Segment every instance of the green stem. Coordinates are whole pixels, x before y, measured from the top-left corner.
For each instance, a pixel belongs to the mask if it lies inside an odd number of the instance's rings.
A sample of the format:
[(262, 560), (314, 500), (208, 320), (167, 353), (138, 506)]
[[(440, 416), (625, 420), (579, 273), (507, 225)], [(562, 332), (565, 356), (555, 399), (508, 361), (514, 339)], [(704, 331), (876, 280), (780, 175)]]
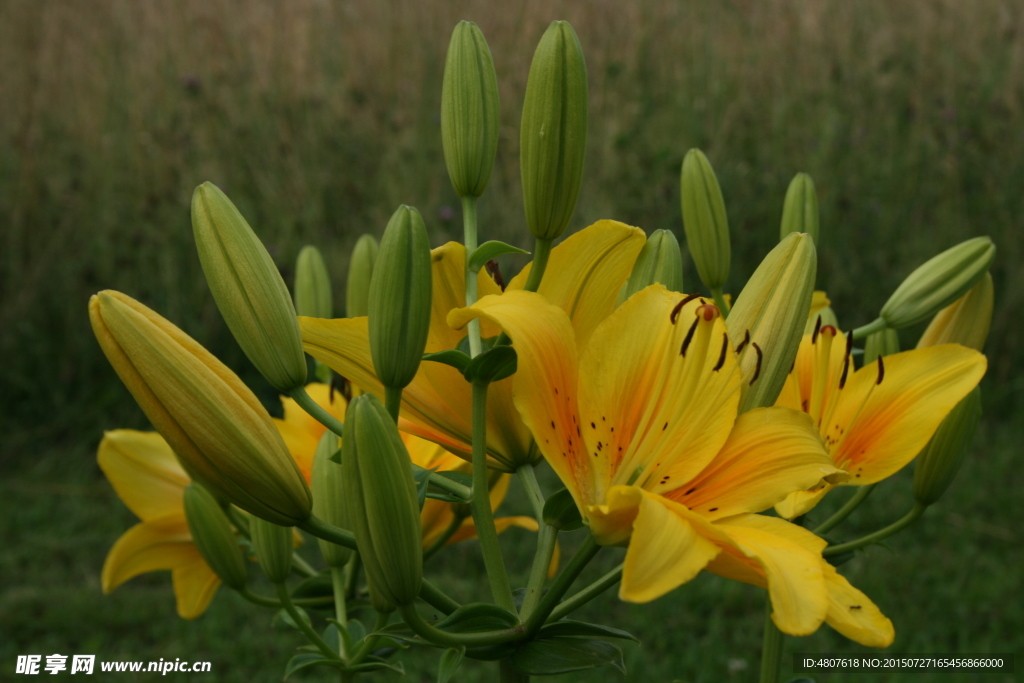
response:
[(518, 468), (517, 472), (534, 509), (535, 516), (540, 526), (537, 541), (537, 549), (531, 570), (521, 610), (521, 617), (525, 620), (536, 607), (542, 592), (557, 539), (557, 530), (543, 521), (544, 498), (538, 482), (532, 465), (527, 464)]
[(508, 576), (501, 553), (490, 504), (488, 474), (486, 452), (486, 414), (487, 384), (473, 383), (472, 394), (472, 449), (473, 481), (471, 503), (471, 509), (493, 598), (496, 604), (515, 614), (515, 609)]
[(458, 647), (464, 645), (468, 648), (481, 647), (506, 643), (517, 642), (525, 639), (526, 633), (524, 626), (519, 625), (512, 628), (495, 631), (464, 633), (452, 633), (440, 630), (427, 622), (420, 616), (413, 603), (400, 608), (403, 618), (416, 634), (430, 642), (447, 647)]
[(726, 301), (721, 288), (711, 289), (712, 296), (717, 306), (722, 314), (723, 318), (727, 318), (728, 315), (731, 309)]
[(319, 573), (301, 557), (297, 552), (293, 552), (292, 559), (292, 570), (306, 577), (316, 576)]
[(438, 538), (424, 551), (423, 558), (425, 562), (442, 548), (461, 526), (466, 516), (455, 514), (450, 524)]
[(326, 522), (315, 516), (311, 515), (306, 521), (297, 526), (299, 528), (316, 537), (350, 549), (357, 550), (355, 536), (350, 531), (337, 527)]
[(863, 339), (874, 333), (879, 332), (887, 328), (888, 326), (885, 320), (881, 318), (878, 318), (870, 323), (861, 327), (854, 329), (852, 334), (854, 340), (858, 340)]
[[(338, 628), (347, 628), (346, 584), (345, 579), (345, 574), (346, 568), (336, 567), (331, 566), (330, 570), (334, 597), (335, 611), (335, 618), (339, 624)], [(342, 659), (348, 660), (348, 655), (345, 638), (339, 636), (339, 653)]]
[(549, 590), (543, 595), (536, 608), (529, 616), (526, 623), (528, 637), (533, 637), (545, 622), (556, 606), (561, 598), (592, 558), (596, 555), (600, 548), (589, 534), (577, 551), (558, 575)]
[(372, 633), (382, 630), (387, 624), (389, 620), (389, 613), (378, 611), (375, 619), (375, 623), (370, 635), (367, 636), (358, 650), (352, 655), (351, 664), (359, 664), (367, 655), (371, 653), (379, 638), (372, 635)]
[(343, 436), (343, 424), (327, 411), (318, 404), (309, 396), (304, 387), (299, 387), (289, 392), (289, 396), (299, 404), (299, 406), (323, 425), (338, 436)]
[(522, 672), (514, 668), (508, 660), (499, 660), (499, 683), (529, 683), (530, 679), (530, 675)]
[(521, 466), (517, 469), (517, 473), (520, 477), (521, 482), (533, 508), (535, 517), (539, 523), (542, 523), (543, 513), (545, 503), (545, 499), (536, 476), (535, 470), (533, 465), (528, 464)]
[[(469, 265), (469, 259), (478, 246), (477, 221), (477, 197), (468, 196), (462, 198), (466, 268), (465, 269), (465, 306), (471, 306), (477, 302), (477, 273), (470, 270)], [(482, 348), (479, 319), (473, 319), (468, 326), (468, 332), (470, 348), (470, 356), (475, 357), (480, 354)]]
[(419, 597), (432, 607), (444, 614), (449, 615), (455, 611), (461, 606), (458, 602), (451, 598), (432, 583), (424, 579), (420, 587)]
[(345, 568), (345, 589), (346, 599), (354, 599), (356, 595), (357, 583), (360, 565), (360, 557), (358, 553), (353, 553)]
[[(463, 485), (453, 480), (436, 473), (429, 474), (430, 483), (440, 489), (466, 502), (470, 501), (472, 492), (471, 488)], [(413, 463), (413, 468), (414, 474), (423, 470), (418, 466)]]
[(544, 240), (539, 238), (535, 240), (535, 246), (533, 254), (534, 258), (532, 264), (531, 269), (524, 287), (524, 291), (537, 292), (540, 285), (548, 262), (552, 247), (552, 240)]
[(768, 599), (765, 620), (761, 662), (760, 683), (777, 683), (779, 676), (784, 640), (784, 636), (771, 619), (772, 606)]
[[(268, 607), (281, 608), (282, 606), (279, 600), (252, 593), (247, 589), (237, 591), (242, 597), (251, 602), (258, 605)], [(300, 606), (306, 606), (315, 607), (327, 605), (331, 603), (333, 599), (325, 597), (309, 598), (292, 599), (293, 604)]]
[(885, 539), (902, 530), (917, 520), (925, 512), (926, 506), (920, 503), (916, 503), (913, 509), (898, 521), (882, 529), (854, 541), (827, 547), (823, 550), (822, 555), (826, 557), (843, 554)]
[(385, 396), (385, 407), (397, 425), (401, 404), (402, 388), (384, 386)]
[(307, 621), (299, 614), (291, 600), (285, 583), (277, 583), (276, 587), (282, 607), (289, 614), (296, 625), (299, 629), (321, 652), (326, 658), (338, 661), (340, 659), (337, 653), (332, 650), (322, 639)]
[(551, 613), (548, 621), (557, 621), (598, 596), (621, 580), (623, 565), (621, 564), (596, 581), (562, 602)]
[(821, 535), (826, 533), (837, 526), (849, 516), (868, 496), (874, 489), (876, 485), (872, 484), (873, 485), (863, 486), (837, 511), (829, 518), (815, 529), (813, 531), (816, 535)]

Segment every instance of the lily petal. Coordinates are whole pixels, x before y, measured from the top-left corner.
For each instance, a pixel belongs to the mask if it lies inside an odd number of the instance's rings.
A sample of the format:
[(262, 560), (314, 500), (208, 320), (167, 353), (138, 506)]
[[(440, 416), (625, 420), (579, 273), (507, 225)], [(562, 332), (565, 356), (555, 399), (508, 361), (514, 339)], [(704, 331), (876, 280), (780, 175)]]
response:
[(157, 519), (182, 510), (183, 489), (190, 483), (190, 479), (178, 462), (171, 448), (159, 433), (128, 430), (115, 430), (106, 432), (97, 452), (98, 464), (121, 499), (134, 514), (144, 521)]
[(855, 588), (828, 563), (823, 561), (822, 566), (828, 591), (829, 605), (826, 621), (833, 628), (846, 637), (865, 646), (883, 648), (892, 644), (895, 636), (893, 624), (865, 594)]
[(172, 570), (172, 579), (176, 601), (177, 612), (182, 619), (194, 619), (200, 616), (207, 608), (222, 582), (205, 562), (197, 551), (193, 548), (194, 556), (189, 562)]
[(104, 594), (109, 593), (126, 581), (146, 572), (161, 570), (172, 570), (189, 563), (197, 552), (193, 543), (183, 513), (140, 523), (132, 527), (117, 540), (107, 555), (101, 574), (101, 583)]

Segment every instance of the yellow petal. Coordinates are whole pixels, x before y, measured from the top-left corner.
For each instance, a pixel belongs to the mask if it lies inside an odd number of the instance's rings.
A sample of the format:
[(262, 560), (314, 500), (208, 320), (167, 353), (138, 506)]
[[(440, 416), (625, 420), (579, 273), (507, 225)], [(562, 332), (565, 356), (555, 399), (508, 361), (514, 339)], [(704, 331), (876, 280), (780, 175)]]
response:
[(97, 452), (98, 464), (123, 502), (142, 520), (152, 520), (183, 511), (182, 493), (191, 480), (178, 462), (171, 448), (160, 434), (153, 432), (144, 432), (129, 430), (115, 430), (106, 432)]
[(812, 299), (809, 314), (809, 319), (813, 319), (820, 311), (831, 305), (831, 302), (827, 296), (826, 292), (819, 290), (815, 290), (812, 295)]
[(790, 494), (786, 498), (775, 505), (775, 509), (781, 518), (791, 519), (807, 513), (814, 508), (827, 493), (832, 490), (833, 486), (826, 484), (816, 489), (807, 491), (796, 491)]
[(196, 551), (183, 514), (178, 514), (143, 522), (132, 527), (117, 540), (107, 556), (101, 574), (101, 584), (104, 593), (109, 593), (126, 581), (143, 573), (160, 570), (171, 570), (186, 564), (192, 559)]
[(422, 532), (422, 544), (424, 549), (431, 547), (451, 525), (455, 518), (451, 503), (443, 501), (427, 498), (421, 510), (420, 517)]
[(287, 449), (298, 466), (307, 483), (311, 480), (313, 458), (319, 439), (315, 436), (302, 425), (288, 422), (274, 418), (274, 423), (284, 442)]
[(791, 635), (807, 635), (814, 632), (825, 618), (829, 608), (828, 594), (822, 567), (825, 563), (819, 554), (826, 543), (810, 532), (782, 520), (759, 515), (740, 515), (714, 525), (730, 537), (734, 548), (725, 547), (723, 552), (708, 566), (708, 570), (724, 577), (768, 588), (773, 611), (772, 620), (780, 630)]
[[(466, 331), (457, 331), (448, 326), (446, 321), (448, 313), (453, 309), (464, 307), (466, 303), (465, 294), (465, 246), (459, 243), (450, 242), (431, 251), (432, 261), (432, 296), (431, 319), (426, 350), (426, 354), (455, 348), (466, 335)], [(501, 293), (501, 289), (486, 272), (484, 268), (480, 270), (477, 281), (478, 288), (477, 297)], [(498, 332), (493, 326), (484, 324), (481, 328), (481, 334), (484, 338), (495, 336)]]
[(186, 619), (194, 619), (198, 617), (205, 611), (222, 582), (205, 562), (193, 546), (194, 555), (189, 562), (172, 570), (172, 578), (176, 602), (177, 611), (180, 617)]
[[(643, 230), (610, 220), (601, 220), (567, 238), (551, 252), (541, 285), (538, 292), (567, 313), (575, 330), (579, 348), (583, 348), (597, 325), (613, 311), (619, 290), (628, 277), (638, 254), (645, 241)], [(508, 285), (507, 291), (519, 290), (524, 287), (533, 263), (526, 266)]]
[(790, 492), (807, 490), (819, 486), (824, 479), (833, 482), (845, 480), (846, 475), (835, 467), (812, 422), (806, 414), (789, 408), (756, 408), (739, 416), (723, 448), (698, 476), (678, 488), (662, 493), (667, 497), (681, 503), (713, 520), (738, 514), (760, 512), (783, 500)]
[[(522, 528), (529, 531), (537, 532), (540, 527), (534, 518), (526, 516), (495, 517), (494, 522), (497, 534), (500, 534), (512, 527)], [(470, 518), (466, 518), (462, 523), (458, 530), (452, 535), (446, 543), (448, 545), (477, 538), (477, 531), (474, 521)]]
[(884, 648), (892, 644), (895, 635), (892, 622), (884, 616), (875, 604), (863, 593), (850, 585), (846, 579), (837, 573), (833, 566), (823, 561), (822, 565), (828, 592), (829, 605), (827, 617), (827, 624), (848, 638), (865, 646)]
[(413, 463), (421, 467), (438, 471), (449, 471), (456, 470), (470, 472), (470, 466), (465, 460), (447, 451), (440, 445), (414, 435), (402, 432), (400, 435)]

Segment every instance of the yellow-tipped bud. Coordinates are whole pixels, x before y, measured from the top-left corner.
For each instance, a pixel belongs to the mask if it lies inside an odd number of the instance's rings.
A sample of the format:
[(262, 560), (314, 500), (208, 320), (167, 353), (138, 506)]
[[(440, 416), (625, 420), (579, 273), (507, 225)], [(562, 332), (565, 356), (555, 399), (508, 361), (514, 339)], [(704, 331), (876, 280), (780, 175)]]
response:
[(753, 408), (773, 405), (782, 388), (795, 360), (810, 308), (816, 274), (816, 252), (812, 238), (804, 233), (790, 233), (765, 258), (755, 271), (738, 297), (726, 321), (729, 336), (735, 347), (742, 346), (740, 365), (744, 379), (740, 410), (744, 412)]
[(431, 312), (432, 280), (430, 248), (425, 226), (419, 212), (414, 208), (402, 205), (396, 210), (386, 227), (374, 265), (370, 285), (368, 308), (369, 341), (376, 374), (385, 387), (402, 388), (411, 382), (419, 366), (427, 340)]
[(681, 202), (684, 228), (688, 248), (701, 280), (710, 290), (718, 290), (724, 285), (728, 277), (731, 257), (728, 223), (723, 196), (715, 174), (707, 158), (700, 149), (691, 149), (684, 158), (681, 175)]
[(300, 251), (296, 264), (295, 287), (295, 307), (297, 315), (320, 318), (333, 318), (333, 304), (330, 279), (325, 262), (321, 253), (315, 246), (307, 245)]
[(472, 22), (462, 21), (454, 28), (446, 59), (441, 98), (441, 129), (444, 154), (449, 176), (454, 189), (462, 197), (477, 197), (483, 194), (491, 174), (497, 149), (499, 126), (499, 101), (497, 79), (490, 50), (480, 28)]
[(899, 329), (927, 319), (963, 295), (977, 283), (988, 270), (995, 256), (995, 246), (989, 237), (978, 237), (963, 242), (937, 255), (912, 272), (897, 289), (882, 308), (880, 317), (888, 327)]
[(917, 348), (947, 343), (957, 343), (979, 351), (983, 349), (990, 329), (994, 305), (994, 289), (991, 274), (987, 272), (968, 292), (938, 313), (933, 319), (918, 342)]
[(107, 290), (90, 298), (89, 311), (92, 328), (108, 360), (154, 426), (168, 442), (189, 474), (214, 494), (255, 515), (282, 524), (298, 524), (309, 517), (311, 506), (310, 491), (265, 408), (237, 375), (176, 326), (123, 293)]
[(247, 582), (247, 569), (244, 557), (228, 517), (212, 495), (197, 483), (193, 482), (185, 488), (183, 499), (186, 520), (191, 533), (193, 542), (206, 563), (225, 584), (237, 590), (244, 588)]
[(672, 231), (660, 229), (652, 233), (638, 255), (630, 275), (617, 297), (620, 304), (638, 291), (654, 283), (660, 283), (670, 291), (683, 292), (683, 277), (682, 260), (678, 242)]
[(372, 235), (364, 234), (357, 241), (351, 253), (347, 280), (346, 301), (346, 316), (351, 318), (368, 316), (370, 284), (378, 251), (378, 242)]
[(784, 203), (781, 223), (780, 238), (785, 238), (789, 233), (800, 232), (810, 234), (816, 245), (819, 238), (819, 213), (818, 202), (814, 182), (807, 173), (798, 173), (792, 180), (788, 188)]
[(366, 394), (352, 399), (346, 415), (346, 432), (342, 447), (342, 483), (347, 514), (365, 570), (372, 604), (377, 610), (384, 611), (412, 603), (418, 595), (422, 581), (422, 550), (420, 513), (410, 458), (393, 421), (381, 402), (374, 395)]
[(307, 368), (295, 311), (289, 292), (271, 257), (239, 211), (221, 190), (208, 181), (196, 188), (192, 200), (192, 220), (194, 237), (203, 271), (218, 307), (233, 335), (251, 362), (278, 391), (285, 393), (304, 385), (307, 377)]
[(892, 329), (887, 328), (871, 334), (866, 338), (863, 359), (863, 366), (873, 363), (880, 357), (892, 355), (900, 351), (900, 345), (897, 331)]
[[(350, 529), (351, 525), (347, 519), (342, 482), (342, 466), (331, 459), (340, 446), (339, 438), (327, 429), (322, 436), (316, 448), (312, 470), (311, 485), (313, 496), (313, 514), (320, 519), (339, 528)], [(345, 565), (353, 555), (351, 549), (320, 539), (318, 543), (325, 561), (330, 567), (340, 567)]]
[(250, 538), (252, 546), (260, 565), (268, 579), (273, 583), (283, 583), (288, 577), (291, 571), (294, 536), (292, 528), (278, 525), (259, 518), (253, 518), (250, 524)]
[(527, 224), (535, 238), (552, 241), (563, 233), (575, 209), (581, 185), (586, 147), (588, 91), (586, 65), (579, 40), (568, 22), (555, 20), (547, 29), (535, 52), (528, 77), (521, 124), (521, 173)]
[(980, 387), (976, 388), (958, 403), (943, 421), (924, 450), (918, 455), (915, 468), (913, 490), (915, 499), (925, 505), (932, 505), (943, 495), (954, 478), (966, 455), (981, 415)]

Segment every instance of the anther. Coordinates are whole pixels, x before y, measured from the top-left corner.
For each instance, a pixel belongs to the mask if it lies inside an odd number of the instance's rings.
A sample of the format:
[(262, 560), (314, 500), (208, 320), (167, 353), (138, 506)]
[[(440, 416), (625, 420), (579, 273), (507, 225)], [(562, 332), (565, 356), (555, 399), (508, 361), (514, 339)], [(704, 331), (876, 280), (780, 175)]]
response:
[(670, 321), (672, 324), (676, 324), (680, 311), (686, 304), (699, 296), (698, 294), (691, 294), (679, 302), (672, 310), (670, 316)]
[(877, 363), (878, 361), (878, 376), (876, 381), (876, 385), (880, 385), (882, 383), (884, 376), (884, 364), (882, 358), (882, 356), (878, 356)]
[(814, 330), (812, 334), (812, 344), (816, 344), (819, 332), (822, 325), (822, 318), (820, 314), (817, 318)]
[(756, 381), (759, 375), (762, 366), (763, 354), (761, 348), (755, 342), (750, 345), (756, 350), (757, 354), (757, 358), (754, 375), (753, 376), (749, 383), (750, 387)]
[(750, 340), (750, 333), (748, 328), (745, 332), (744, 340), (736, 347), (735, 352), (736, 354), (740, 354), (742, 350), (746, 347)]
[(850, 356), (851, 355), (847, 354), (844, 359), (844, 364), (843, 369), (839, 383), (839, 388), (840, 390), (844, 388), (847, 379), (849, 368), (850, 360)]
[(696, 316), (681, 346), (680, 355), (685, 358), (687, 349), (692, 340), (699, 321), (699, 316)]
[(720, 370), (724, 365), (729, 342), (727, 333), (723, 333), (723, 342), (719, 358), (716, 364), (713, 368), (713, 371), (716, 372)]

